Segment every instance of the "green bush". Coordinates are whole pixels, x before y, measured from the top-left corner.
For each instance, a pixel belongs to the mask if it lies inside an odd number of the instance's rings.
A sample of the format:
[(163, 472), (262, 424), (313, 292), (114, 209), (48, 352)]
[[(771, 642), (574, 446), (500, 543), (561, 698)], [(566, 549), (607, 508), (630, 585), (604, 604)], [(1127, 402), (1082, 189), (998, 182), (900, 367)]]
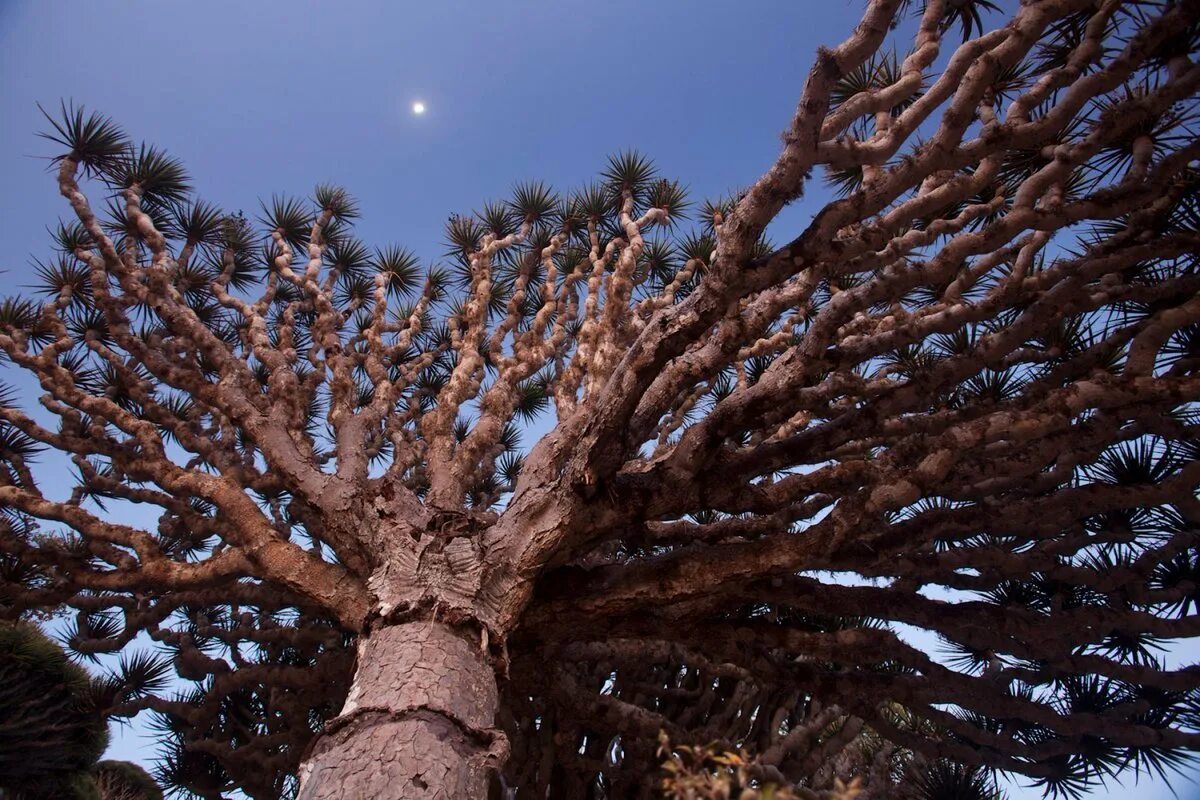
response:
[(36, 798), (99, 798), (88, 772), (107, 747), (108, 739), (106, 722), (95, 700), (92, 680), (86, 671), (70, 661), (60, 648), (31, 623), (0, 623), (0, 787), (4, 796), (32, 800)]

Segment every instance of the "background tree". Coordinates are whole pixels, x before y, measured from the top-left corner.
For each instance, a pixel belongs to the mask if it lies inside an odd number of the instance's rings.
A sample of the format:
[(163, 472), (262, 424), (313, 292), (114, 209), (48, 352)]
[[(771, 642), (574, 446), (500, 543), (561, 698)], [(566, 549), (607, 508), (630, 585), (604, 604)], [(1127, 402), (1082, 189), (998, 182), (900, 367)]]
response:
[(91, 774), (101, 800), (162, 800), (163, 796), (161, 789), (151, 776), (142, 768), (129, 762), (106, 760), (99, 762), (92, 767)]
[[(1198, 182), (1195, 113), (1199, 3), (1039, 0), (1003, 16), (994, 3), (877, 1), (844, 43), (818, 53), (775, 165), (741, 193), (697, 206), (635, 152), (614, 157), (595, 183), (561, 196), (535, 182), (448, 224), (446, 264), (423, 267), (402, 247), (368, 248), (352, 235), (357, 206), (342, 188), (319, 186), (310, 202), (275, 197), (254, 220), (193, 199), (183, 165), (154, 147), (132, 144), (109, 119), (69, 106), (51, 118), (58, 185), (73, 215), (56, 230), (56, 255), (37, 266), (40, 295), (3, 304), (0, 349), (42, 387), (35, 404), (4, 398), (0, 480), (6, 609), (73, 608), (72, 647), (92, 655), (120, 651), (144, 633), (196, 690), (166, 697), (158, 684), (122, 696), (113, 714), (157, 713), (170, 748), (161, 773), (168, 785), (212, 798), (237, 785), (254, 797), (484, 797), (488, 780), (519, 796), (637, 796), (658, 781), (656, 737), (753, 751), (755, 776), (815, 781), (809, 755), (844, 751), (866, 729), (909, 759), (1025, 773), (1054, 794), (1071, 794), (1123, 769), (1165, 771), (1199, 745), (1197, 669), (1168, 664), (1161, 648), (1198, 630), (1197, 478)], [(819, 171), (840, 196), (779, 245), (763, 238), (767, 226)], [(79, 480), (67, 493), (41, 487), (35, 460), (45, 447), (70, 459)], [(847, 735), (813, 739), (806, 723), (833, 706)], [(552, 411), (553, 427), (526, 450), (522, 425)], [(942, 654), (915, 647), (902, 625), (943, 636)], [(155, 509), (158, 523), (141, 528), (119, 521), (130, 504)], [(884, 795), (896, 776), (872, 769), (864, 790)]]
[(0, 624), (0, 795), (21, 798), (79, 798), (85, 800), (96, 797), (88, 771), (108, 745), (107, 724), (102, 714), (101, 689), (82, 668), (70, 661), (64, 651), (32, 624)]
[(19, 800), (162, 800), (162, 790), (142, 768), (125, 761), (97, 761), (109, 742), (105, 710), (128, 693), (137, 691), (137, 683), (142, 676), (137, 658), (123, 663), (120, 672), (96, 678), (69, 659), (63, 649), (30, 622), (0, 623), (0, 798)]

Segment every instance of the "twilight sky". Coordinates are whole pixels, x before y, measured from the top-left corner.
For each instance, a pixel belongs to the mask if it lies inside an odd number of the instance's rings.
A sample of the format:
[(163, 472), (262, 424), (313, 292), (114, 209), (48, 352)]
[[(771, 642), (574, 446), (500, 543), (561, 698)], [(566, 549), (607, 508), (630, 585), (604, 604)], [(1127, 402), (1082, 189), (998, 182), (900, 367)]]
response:
[[(187, 163), (201, 198), (256, 214), (259, 199), (278, 193), (306, 195), (317, 182), (336, 181), (361, 201), (360, 235), (370, 244), (402, 243), (430, 260), (441, 255), (442, 225), (449, 213), (470, 211), (522, 179), (539, 178), (569, 190), (593, 176), (610, 153), (633, 146), (654, 158), (664, 174), (683, 180), (700, 199), (752, 182), (773, 159), (817, 45), (837, 43), (858, 19), (860, 0), (713, 2), (709, 0), (556, 0), (393, 2), (355, 0), (321, 3), (277, 0), (182, 2), (167, 0), (0, 0), (0, 233), (4, 294), (27, 282), (29, 257), (48, 253), (46, 227), (67, 211), (41, 158), (54, 147), (35, 135), (46, 126), (35, 105), (71, 99), (112, 116), (134, 137), (160, 145)], [(1151, 800), (1200, 797), (1196, 785), (1179, 778), (1174, 796), (1163, 783), (1128, 784), (1094, 796)], [(806, 198), (787, 209), (774, 230), (780, 239), (803, 223), (825, 196), (814, 181)], [(114, 739), (115, 755), (145, 761), (153, 755), (137, 727)], [(428, 107), (420, 117), (410, 111), (417, 99)], [(1013, 800), (1039, 795), (1015, 790)]]

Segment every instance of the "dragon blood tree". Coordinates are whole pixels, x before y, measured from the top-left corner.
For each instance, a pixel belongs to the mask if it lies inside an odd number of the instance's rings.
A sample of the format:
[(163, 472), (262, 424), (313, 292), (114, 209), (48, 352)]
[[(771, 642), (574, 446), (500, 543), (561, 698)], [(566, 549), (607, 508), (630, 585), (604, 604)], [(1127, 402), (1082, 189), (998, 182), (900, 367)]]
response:
[[(1164, 771), (1200, 747), (1200, 671), (1168, 662), (1164, 642), (1200, 634), (1200, 273), (1200, 143), (1196, 139), (1200, 3), (1031, 0), (1006, 11), (985, 0), (871, 0), (849, 39), (818, 53), (776, 162), (742, 193), (690, 209), (683, 190), (634, 153), (613, 158), (595, 183), (565, 195), (531, 182), (473, 215), (450, 217), (446, 266), (424, 267), (404, 248), (368, 248), (351, 233), (357, 205), (342, 188), (320, 186), (311, 201), (275, 199), (255, 221), (193, 199), (182, 165), (153, 147), (131, 144), (109, 119), (69, 107), (51, 119), (57, 181), (72, 216), (57, 229), (57, 255), (37, 266), (37, 292), (4, 304), (0, 340), (9, 374), (27, 373), (0, 405), (4, 613), (71, 609), (70, 646), (97, 657), (153, 639), (158, 655), (126, 659), (144, 678), (172, 663), (190, 693), (145, 686), (119, 696), (109, 714), (156, 713), (168, 747), (160, 773), (167, 786), (212, 798), (237, 787), (257, 798), (641, 797), (661, 781), (659, 741), (747, 753), (751, 779), (810, 790), (858, 775), (866, 797), (908, 790), (941, 773), (972, 787), (994, 769), (1024, 774), (1053, 794), (1077, 792), (1121, 770)], [(830, 199), (801, 229), (764, 233), (783, 207), (826, 180)], [(72, 463), (73, 488), (48, 483), (49, 452)]]
[(0, 624), (0, 797), (35, 800), (86, 800), (94, 790), (89, 772), (108, 744), (107, 726), (100, 707), (105, 684), (94, 681), (83, 668), (71, 662), (61, 648), (32, 624)]

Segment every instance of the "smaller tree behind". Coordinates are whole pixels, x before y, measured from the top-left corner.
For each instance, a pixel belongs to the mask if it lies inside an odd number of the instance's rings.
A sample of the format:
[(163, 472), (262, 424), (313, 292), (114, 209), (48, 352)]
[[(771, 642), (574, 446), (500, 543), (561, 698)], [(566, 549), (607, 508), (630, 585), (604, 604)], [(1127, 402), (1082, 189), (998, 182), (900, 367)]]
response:
[(149, 774), (133, 763), (120, 761), (98, 761), (109, 743), (106, 711), (131, 685), (121, 676), (94, 677), (69, 659), (63, 650), (31, 622), (0, 623), (0, 800), (163, 800), (162, 790)]
[(86, 670), (70, 661), (62, 650), (31, 623), (0, 624), (0, 788), (6, 797), (34, 798), (95, 797), (95, 790), (86, 791), (90, 782), (89, 769), (105, 751), (108, 741), (106, 722), (98, 706), (97, 690)]
[(92, 776), (101, 800), (163, 800), (162, 790), (150, 775), (142, 768), (130, 762), (106, 760), (97, 763), (92, 769)]

